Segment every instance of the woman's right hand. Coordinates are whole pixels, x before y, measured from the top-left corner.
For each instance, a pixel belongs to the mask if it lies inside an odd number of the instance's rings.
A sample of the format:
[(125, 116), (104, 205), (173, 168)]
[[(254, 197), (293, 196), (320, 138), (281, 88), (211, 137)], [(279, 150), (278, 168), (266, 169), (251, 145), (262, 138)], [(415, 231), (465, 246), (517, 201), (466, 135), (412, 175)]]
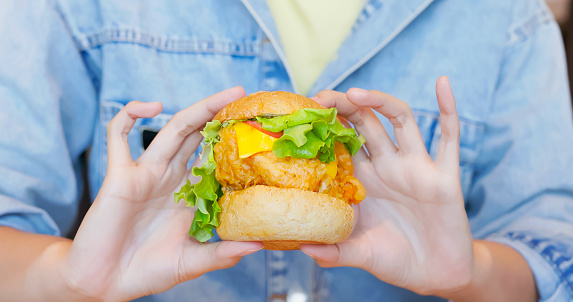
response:
[(203, 138), (200, 133), (206, 122), (211, 120), (215, 114), (227, 104), (246, 95), (242, 88), (236, 87), (211, 96), (177, 113), (158, 134), (142, 156), (135, 160), (131, 159), (127, 136), (137, 118), (153, 117), (162, 111), (161, 103), (148, 103), (132, 102), (126, 105), (108, 125), (108, 168), (106, 178), (97, 197), (82, 223), (76, 237), (60, 267), (60, 271), (70, 288), (85, 297), (107, 300), (129, 300), (142, 296), (164, 291), (180, 283), (197, 277), (207, 272), (233, 266), (244, 256), (262, 248), (261, 242), (233, 242), (229, 241), (202, 244), (187, 234), (195, 211), (173, 201), (173, 194), (191, 176), (186, 165)]

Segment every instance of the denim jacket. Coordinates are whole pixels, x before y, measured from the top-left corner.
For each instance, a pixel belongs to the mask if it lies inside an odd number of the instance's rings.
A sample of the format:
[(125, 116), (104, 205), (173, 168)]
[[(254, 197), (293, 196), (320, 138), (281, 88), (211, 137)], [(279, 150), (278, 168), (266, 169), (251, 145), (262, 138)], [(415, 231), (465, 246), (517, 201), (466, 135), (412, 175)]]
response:
[[(238, 84), (248, 92), (277, 90), (296, 91), (278, 34), (265, 0), (157, 1), (67, 0), (2, 0), (0, 10), (0, 224), (26, 231), (54, 235), (66, 234), (73, 225), (82, 189), (81, 156), (89, 149), (89, 185), (94, 198), (106, 173), (106, 125), (129, 100), (162, 101), (165, 109), (158, 117), (138, 120), (129, 138), (133, 159), (143, 153), (143, 133), (160, 129), (176, 112), (205, 97)], [(461, 128), (460, 168), (467, 213), (474, 237), (496, 241), (511, 246), (524, 256), (534, 273), (541, 301), (573, 301), (573, 129), (563, 48), (558, 27), (542, 0), (408, 0), (367, 0), (347, 39), (311, 89), (309, 97), (326, 88), (344, 91), (351, 87), (381, 90), (408, 102), (414, 112), (429, 154), (435, 157), (440, 136), (440, 124), (434, 88), (437, 77), (448, 75), (456, 96)], [(382, 282), (363, 270), (351, 268), (322, 269), (300, 252), (264, 251), (245, 257), (236, 267), (207, 274), (143, 301), (441, 301), (434, 297), (423, 297)], [(389, 131), (392, 126), (380, 117)]]

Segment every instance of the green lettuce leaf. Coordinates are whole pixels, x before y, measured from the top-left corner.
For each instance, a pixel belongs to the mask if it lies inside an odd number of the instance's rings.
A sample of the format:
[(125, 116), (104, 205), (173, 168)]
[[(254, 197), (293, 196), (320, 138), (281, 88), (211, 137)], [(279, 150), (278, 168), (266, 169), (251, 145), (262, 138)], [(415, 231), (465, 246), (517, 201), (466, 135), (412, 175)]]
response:
[(262, 124), (262, 129), (273, 132), (280, 132), (288, 128), (291, 128), (298, 125), (307, 124), (320, 120), (324, 120), (329, 124), (336, 122), (337, 108), (323, 109), (310, 109), (302, 109), (297, 111), (292, 114), (288, 115), (270, 118), (256, 117), (257, 121)]
[(321, 140), (311, 131), (308, 131), (305, 136), (305, 142), (303, 145), (299, 146), (294, 142), (290, 139), (284, 135), (273, 143), (273, 153), (279, 158), (284, 158), (288, 156), (296, 158), (307, 158), (305, 159), (315, 158), (321, 148), (325, 143)]
[(283, 131), (283, 135), (278, 139), (279, 143), (287, 140), (293, 142), (296, 147), (300, 147), (307, 143), (308, 137), (307, 139), (307, 133), (312, 130), (313, 130), (313, 126), (310, 124), (301, 124), (303, 125), (298, 125), (291, 128), (288, 128)]
[(201, 132), (204, 138), (204, 142), (203, 149), (200, 155), (200, 166), (192, 169), (192, 175), (200, 177), (200, 181), (195, 184), (191, 184), (189, 180), (181, 188), (179, 192), (174, 193), (174, 198), (177, 203), (183, 199), (188, 207), (198, 206), (189, 232), (189, 236), (194, 236), (199, 242), (205, 242), (214, 236), (213, 228), (219, 226), (218, 214), (222, 211), (217, 201), (222, 196), (221, 187), (218, 181), (216, 180), (214, 171), (216, 167), (214, 156), (213, 146), (219, 141), (218, 131), (221, 129), (222, 125), (219, 121), (215, 120), (206, 124), (205, 128)]
[(219, 137), (218, 133), (222, 126), (221, 122), (217, 120), (213, 120), (213, 121), (206, 123), (206, 125), (203, 130), (203, 131), (199, 132), (203, 135), (204, 139), (204, 143), (208, 145), (209, 144), (214, 144), (218, 142), (219, 142)]
[(335, 160), (335, 142), (337, 141), (343, 143), (350, 154), (353, 156), (355, 155), (364, 143), (365, 141), (363, 136), (357, 136), (355, 130), (351, 128), (347, 128), (343, 126), (340, 122), (337, 121), (331, 125), (329, 125), (327, 138), (325, 140), (325, 145), (318, 151), (320, 152), (319, 159), (324, 162), (329, 162)]
[(356, 153), (364, 143), (364, 138), (357, 135), (354, 129), (350, 128), (346, 128), (336, 119), (337, 111), (335, 107), (328, 109), (305, 109), (299, 110), (292, 114), (273, 118), (267, 118), (257, 117), (257, 120), (262, 124), (262, 128), (269, 131), (278, 132), (283, 131), (283, 135), (273, 144), (273, 151), (277, 157), (282, 158), (286, 157), (307, 158), (313, 158), (318, 157), (323, 162), (335, 161), (335, 142), (340, 142), (344, 144), (351, 155), (355, 155)]

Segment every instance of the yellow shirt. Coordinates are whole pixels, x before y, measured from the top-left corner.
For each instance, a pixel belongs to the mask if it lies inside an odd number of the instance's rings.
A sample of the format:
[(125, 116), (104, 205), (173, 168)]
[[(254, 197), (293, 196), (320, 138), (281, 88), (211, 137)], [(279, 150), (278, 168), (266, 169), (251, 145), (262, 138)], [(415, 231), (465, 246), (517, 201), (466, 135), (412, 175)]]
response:
[(292, 75), (300, 93), (306, 95), (330, 60), (335, 58), (338, 49), (350, 31), (362, 8), (363, 0), (266, 0), (273, 15)]

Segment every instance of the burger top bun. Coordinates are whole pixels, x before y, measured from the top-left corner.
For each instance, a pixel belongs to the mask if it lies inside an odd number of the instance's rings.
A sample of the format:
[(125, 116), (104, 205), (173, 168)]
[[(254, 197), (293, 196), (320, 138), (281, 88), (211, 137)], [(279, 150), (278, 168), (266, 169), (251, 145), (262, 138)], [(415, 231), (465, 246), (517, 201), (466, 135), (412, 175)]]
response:
[(222, 211), (220, 217), (220, 224), (216, 231), (223, 240), (248, 241), (262, 241), (265, 249), (274, 250), (291, 250), (300, 249), (300, 245), (305, 243), (322, 244), (331, 244), (345, 240), (350, 234), (353, 228), (354, 220), (354, 212), (352, 206), (340, 199), (324, 194), (292, 188), (280, 188), (261, 185), (257, 185), (246, 189), (225, 194), (219, 201)]
[(280, 91), (272, 92), (259, 92), (245, 97), (229, 104), (216, 114), (214, 120), (224, 121), (231, 120), (249, 119), (258, 116), (276, 116), (292, 114), (296, 111), (304, 108), (321, 109), (325, 108), (314, 101), (303, 96), (292, 93)]

